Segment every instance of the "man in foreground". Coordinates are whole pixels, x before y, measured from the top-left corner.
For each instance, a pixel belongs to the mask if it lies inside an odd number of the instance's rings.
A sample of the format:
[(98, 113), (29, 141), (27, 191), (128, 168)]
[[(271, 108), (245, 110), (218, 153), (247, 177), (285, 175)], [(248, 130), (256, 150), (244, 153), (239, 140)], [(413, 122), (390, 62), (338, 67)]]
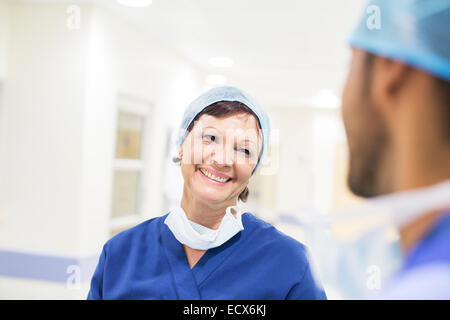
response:
[[(367, 13), (351, 36), (352, 60), (342, 99), (342, 112), (350, 151), (349, 187), (355, 194), (367, 198), (431, 186), (450, 179), (450, 0), (374, 0), (369, 3)], [(402, 268), (384, 289), (381, 297), (388, 299), (450, 299), (450, 207), (425, 213), (400, 228), (400, 236), (405, 258)]]

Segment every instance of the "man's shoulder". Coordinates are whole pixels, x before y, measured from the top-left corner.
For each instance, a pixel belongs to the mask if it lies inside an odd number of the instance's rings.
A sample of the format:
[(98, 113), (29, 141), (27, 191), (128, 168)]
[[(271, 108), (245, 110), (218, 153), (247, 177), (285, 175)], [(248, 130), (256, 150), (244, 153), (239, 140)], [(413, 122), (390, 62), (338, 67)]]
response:
[(446, 299), (444, 300), (450, 299), (450, 264), (446, 263), (430, 263), (397, 274), (381, 293), (377, 298), (391, 300), (416, 300), (431, 299), (435, 300)]

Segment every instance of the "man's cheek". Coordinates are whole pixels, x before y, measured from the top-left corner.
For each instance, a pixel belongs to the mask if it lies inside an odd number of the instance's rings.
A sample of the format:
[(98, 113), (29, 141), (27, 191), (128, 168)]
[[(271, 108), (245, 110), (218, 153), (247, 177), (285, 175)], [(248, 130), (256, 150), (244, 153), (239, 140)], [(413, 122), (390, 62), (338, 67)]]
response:
[(347, 126), (347, 122), (349, 114), (349, 90), (349, 81), (348, 79), (343, 90), (341, 104), (341, 113), (344, 124), (344, 126)]

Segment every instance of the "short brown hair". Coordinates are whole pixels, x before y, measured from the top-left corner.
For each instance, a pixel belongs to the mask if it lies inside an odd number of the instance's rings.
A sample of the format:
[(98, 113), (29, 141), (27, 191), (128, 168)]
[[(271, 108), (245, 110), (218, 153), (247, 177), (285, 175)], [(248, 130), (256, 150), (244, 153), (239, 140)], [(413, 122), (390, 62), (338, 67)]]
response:
[[(240, 102), (234, 101), (221, 101), (210, 105), (205, 108), (198, 114), (196, 116), (190, 124), (187, 130), (189, 132), (192, 130), (195, 122), (201, 115), (205, 114), (220, 118), (231, 115), (239, 113), (244, 113), (252, 115), (257, 119), (259, 129), (261, 129), (261, 125), (258, 118), (255, 113), (244, 104)], [(246, 203), (249, 195), (249, 190), (247, 186), (239, 195), (238, 199)]]

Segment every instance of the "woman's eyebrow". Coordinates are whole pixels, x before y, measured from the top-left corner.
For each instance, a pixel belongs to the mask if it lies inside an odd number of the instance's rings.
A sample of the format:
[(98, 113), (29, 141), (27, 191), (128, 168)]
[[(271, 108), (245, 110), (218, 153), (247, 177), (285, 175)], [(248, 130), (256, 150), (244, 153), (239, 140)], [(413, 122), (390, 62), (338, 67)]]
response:
[(202, 128), (206, 129), (210, 128), (214, 129), (218, 130), (219, 129), (213, 126), (207, 126)]
[(205, 129), (213, 129), (221, 133), (223, 132), (219, 129), (213, 126), (205, 126), (207, 127), (202, 127), (203, 131)]
[(257, 145), (257, 144), (258, 143), (253, 140), (246, 138), (238, 141), (241, 142), (247, 142), (252, 144)]

